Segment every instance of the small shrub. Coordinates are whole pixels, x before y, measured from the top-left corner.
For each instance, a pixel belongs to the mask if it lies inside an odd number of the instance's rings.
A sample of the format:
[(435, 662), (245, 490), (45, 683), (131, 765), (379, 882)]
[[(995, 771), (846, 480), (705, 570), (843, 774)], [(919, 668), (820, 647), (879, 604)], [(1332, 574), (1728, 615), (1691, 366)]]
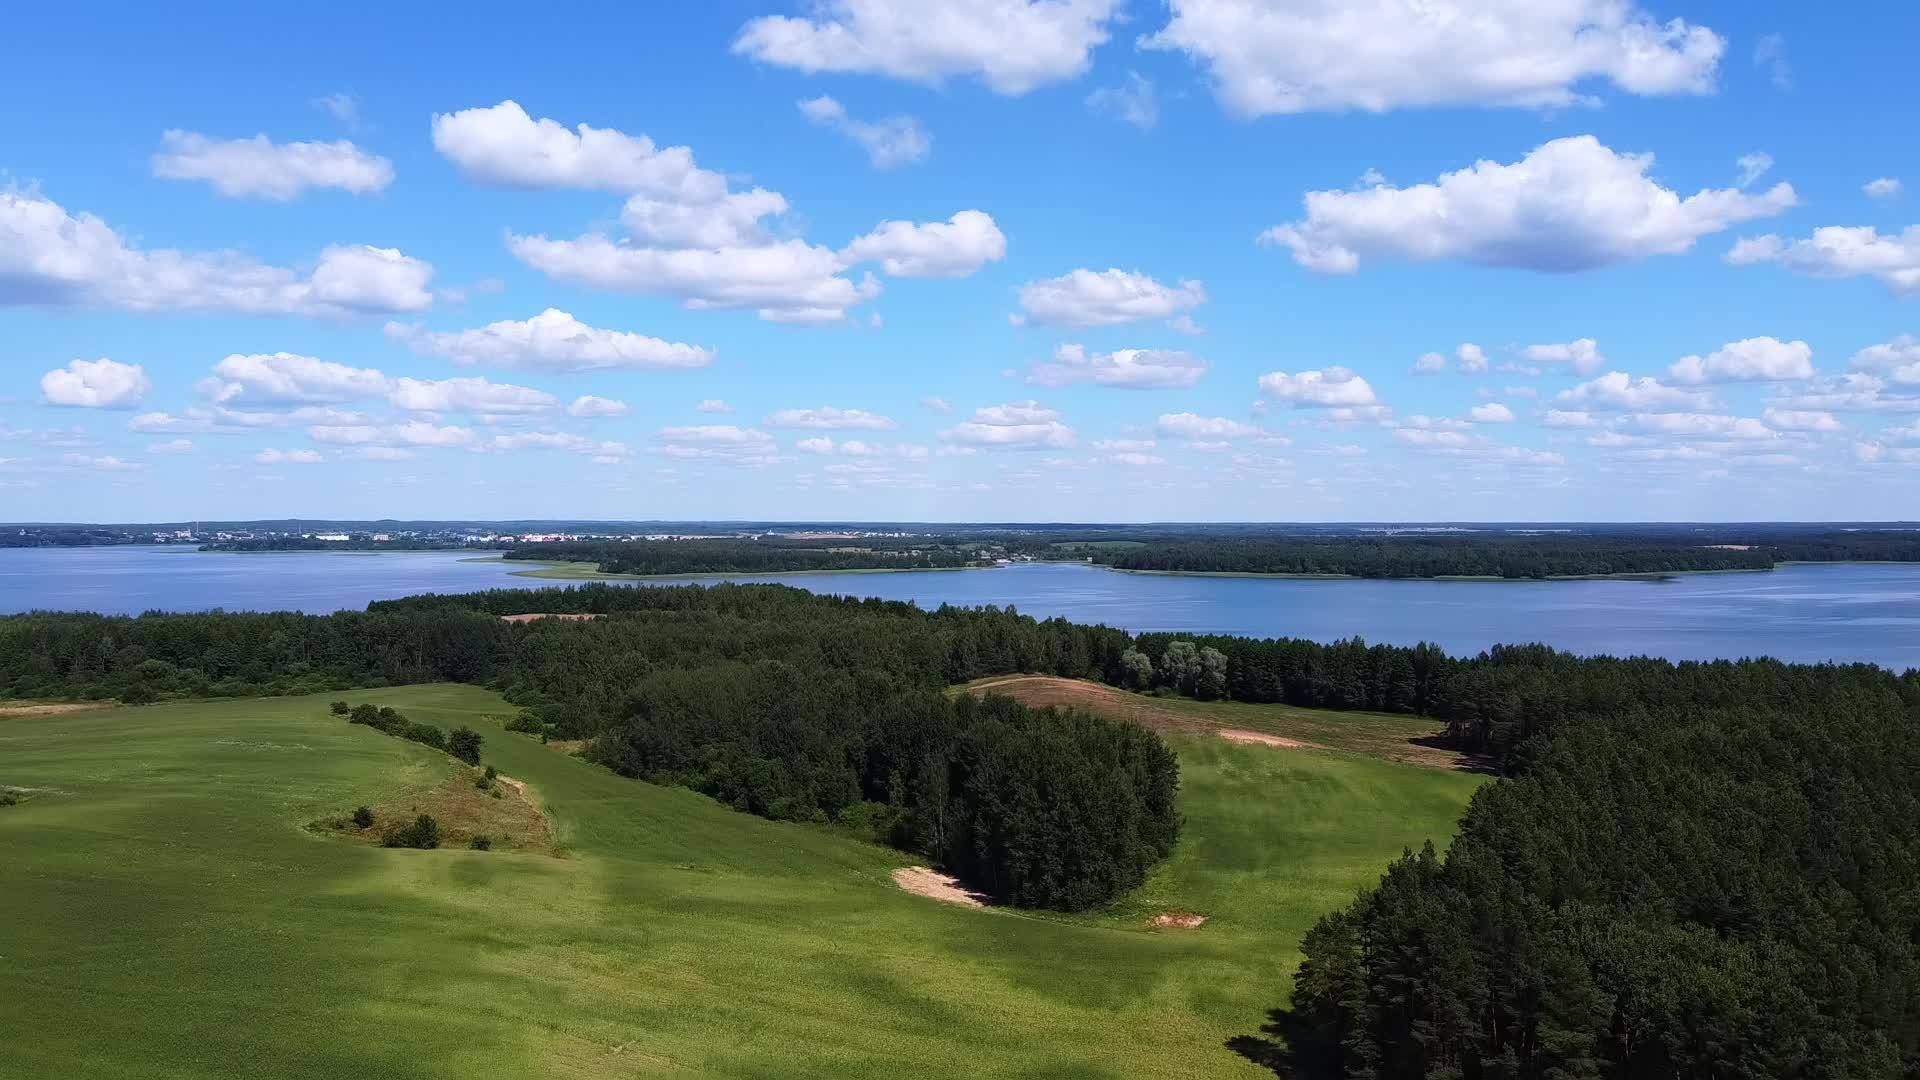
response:
[(487, 780), (491, 781), (497, 779), (498, 773), (495, 767), (490, 764), (484, 767), (484, 775)]
[(488, 790), (490, 797), (496, 799), (504, 798), (502, 792), (496, 787), (490, 787)]
[(491, 837), (485, 834), (476, 834), (472, 839), (469, 846), (472, 850), (483, 851), (491, 850), (493, 843)]
[(451, 755), (471, 765), (479, 765), (483, 736), (463, 725), (452, 731), (447, 740), (445, 748)]
[(355, 827), (364, 830), (372, 826), (375, 819), (372, 810), (367, 805), (360, 805), (351, 816), (351, 821)]
[(381, 842), (383, 847), (400, 848), (433, 849), (439, 847), (441, 836), (438, 824), (430, 815), (421, 814), (410, 824), (389, 829), (382, 837)]
[(345, 716), (351, 713), (352, 707), (345, 701), (337, 701), (331, 703), (330, 709), (332, 714), (338, 716)]
[(504, 725), (505, 730), (530, 734), (546, 734), (547, 726), (537, 713), (530, 709), (523, 709)]
[(364, 703), (351, 708), (349, 718), (351, 723), (380, 727), (380, 721), (379, 710), (373, 705)]
[(493, 785), (493, 781), (485, 776), (481, 776), (474, 779), (474, 786), (478, 789), (484, 791), (490, 790)]
[(408, 721), (401, 719), (397, 730), (391, 732), (409, 740), (418, 742), (442, 750), (447, 750), (447, 738), (445, 733), (434, 725)]
[(14, 792), (0, 792), (0, 807), (9, 807), (18, 805), (21, 800)]

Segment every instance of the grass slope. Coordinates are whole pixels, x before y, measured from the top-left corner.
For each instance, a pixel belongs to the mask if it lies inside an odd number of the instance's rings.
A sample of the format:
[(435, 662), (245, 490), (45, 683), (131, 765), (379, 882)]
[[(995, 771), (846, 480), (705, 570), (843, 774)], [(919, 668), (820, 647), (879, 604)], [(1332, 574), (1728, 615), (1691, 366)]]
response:
[[(1446, 837), (1478, 778), (1340, 754), (1281, 751), (1180, 734), (1187, 833), (1179, 851), (1140, 895), (1114, 911), (1070, 920), (956, 908), (900, 893), (888, 878), (907, 858), (815, 828), (763, 822), (690, 793), (625, 780), (499, 729), (500, 700), (473, 687), (433, 685), (349, 694), (449, 728), (464, 721), (487, 735), (486, 761), (530, 784), (566, 854), (391, 850), (314, 835), (307, 821), (454, 777), (451, 758), (328, 716), (323, 697), (196, 703), (0, 719), (0, 784), (34, 789), (27, 802), (0, 809), (0, 1062), (19, 1076), (332, 1078), (579, 1077), (1253, 1077), (1261, 1072), (1222, 1047), (1284, 1000), (1300, 934), (1323, 911), (1347, 899), (1404, 846)], [(1204, 912), (1213, 920), (1199, 931), (1146, 931), (1146, 918), (1164, 908)]]

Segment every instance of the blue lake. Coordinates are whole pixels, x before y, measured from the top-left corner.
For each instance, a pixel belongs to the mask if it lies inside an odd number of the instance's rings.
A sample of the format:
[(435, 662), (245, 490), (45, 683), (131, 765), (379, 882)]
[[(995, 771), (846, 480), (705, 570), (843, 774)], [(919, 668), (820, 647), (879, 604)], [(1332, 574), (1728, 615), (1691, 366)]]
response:
[[(832, 575), (775, 575), (727, 579), (780, 582), (818, 591), (938, 604), (1012, 606), (1029, 615), (1104, 623), (1136, 631), (1156, 630), (1412, 643), (1427, 639), (1459, 654), (1503, 642), (1539, 641), (1580, 653), (1645, 654), (1684, 660), (1769, 655), (1795, 661), (1867, 661), (1894, 668), (1920, 667), (1920, 565), (1842, 564), (1785, 567), (1770, 573), (1687, 575), (1664, 581), (1593, 581), (1514, 583), (1253, 579), (1121, 574), (1075, 564), (1038, 564), (993, 570)], [(168, 548), (114, 547), (69, 549), (0, 549), (0, 612), (46, 609), (133, 613), (149, 610), (293, 610), (327, 612), (403, 595), (548, 584), (512, 575), (514, 564), (464, 561), (472, 556), (449, 552), (215, 554)]]

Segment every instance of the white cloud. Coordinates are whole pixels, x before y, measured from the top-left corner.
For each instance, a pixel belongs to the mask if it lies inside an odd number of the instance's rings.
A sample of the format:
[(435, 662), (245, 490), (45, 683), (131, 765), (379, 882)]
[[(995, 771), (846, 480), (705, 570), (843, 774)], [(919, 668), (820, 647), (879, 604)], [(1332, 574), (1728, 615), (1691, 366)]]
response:
[(1110, 455), (1107, 460), (1114, 464), (1131, 467), (1151, 467), (1165, 464), (1165, 459), (1154, 455), (1135, 452), (1123, 452)]
[(1790, 67), (1784, 37), (1776, 33), (1769, 33), (1757, 39), (1752, 58), (1754, 66), (1766, 70), (1773, 85), (1780, 90), (1790, 89), (1792, 84)]
[(1416, 361), (1412, 369), (1413, 374), (1438, 374), (1447, 371), (1448, 361), (1446, 356), (1438, 352), (1428, 352), (1421, 355)]
[(1855, 353), (1850, 362), (1851, 368), (1857, 371), (1876, 371), (1884, 373), (1887, 379), (1898, 385), (1920, 385), (1920, 338), (1910, 335), (1902, 335), (1889, 342), (1866, 347)]
[(1189, 336), (1201, 336), (1207, 334), (1205, 328), (1196, 323), (1190, 315), (1182, 314), (1166, 321), (1165, 325), (1170, 329), (1178, 333)]
[(1694, 355), (1684, 356), (1669, 367), (1668, 374), (1675, 382), (1687, 385), (1748, 381), (1783, 381), (1810, 378), (1815, 373), (1811, 363), (1812, 349), (1803, 341), (1782, 342), (1772, 337), (1756, 337), (1728, 343), (1705, 357)]
[(1771, 156), (1763, 152), (1757, 152), (1740, 156), (1735, 162), (1739, 172), (1737, 186), (1742, 189), (1748, 188), (1772, 168), (1775, 162)]
[(1667, 386), (1655, 378), (1646, 376), (1636, 378), (1622, 372), (1610, 372), (1558, 394), (1558, 401), (1599, 409), (1635, 411), (1701, 411), (1709, 405), (1710, 397), (1703, 391), (1693, 391)]
[(455, 426), (441, 426), (422, 421), (382, 426), (362, 425), (318, 425), (308, 428), (307, 435), (315, 441), (327, 444), (363, 447), (408, 447), (447, 448), (471, 446), (479, 440), (471, 429)]
[(630, 411), (626, 402), (593, 395), (583, 395), (575, 399), (567, 409), (569, 415), (578, 418), (600, 418), (624, 416)]
[(1713, 414), (1678, 412), (1630, 414), (1620, 418), (1621, 423), (1652, 434), (1693, 438), (1752, 440), (1758, 441), (1779, 438), (1778, 433), (1758, 419)]
[(1148, 130), (1156, 126), (1159, 118), (1159, 107), (1153, 83), (1136, 72), (1129, 71), (1125, 82), (1121, 85), (1096, 89), (1085, 98), (1085, 104), (1094, 111), (1111, 115), (1141, 130)]
[(1371, 385), (1361, 376), (1343, 367), (1330, 367), (1323, 370), (1308, 370), (1295, 374), (1277, 371), (1260, 376), (1258, 384), (1264, 394), (1295, 407), (1324, 408), (1367, 408), (1379, 406), (1379, 402)]
[(1347, 273), (1357, 270), (1363, 258), (1398, 258), (1413, 261), (1457, 260), (1477, 265), (1554, 272), (1587, 270), (1642, 257), (1685, 252), (1701, 237), (1750, 219), (1777, 214), (1797, 204), (1792, 186), (1782, 183), (1757, 196), (1734, 189), (1703, 190), (1685, 198), (1648, 178), (1652, 154), (1617, 154), (1590, 135), (1551, 140), (1511, 165), (1483, 160), (1431, 183), (1402, 188), (1381, 186), (1358, 191), (1316, 191), (1306, 194), (1304, 220), (1268, 229), (1261, 240), (1289, 248), (1298, 264), (1318, 272)]
[(546, 412), (556, 408), (559, 402), (553, 395), (527, 387), (495, 383), (483, 378), (467, 377), (442, 380), (424, 380), (402, 377), (394, 381), (387, 398), (396, 407), (415, 412), (468, 412), (486, 415), (519, 415)]
[(1162, 435), (1182, 439), (1215, 441), (1242, 438), (1258, 434), (1260, 430), (1250, 425), (1224, 417), (1205, 417), (1189, 412), (1160, 415), (1156, 423), (1156, 430)]
[(849, 264), (879, 260), (888, 276), (915, 278), (953, 278), (971, 275), (987, 263), (1005, 258), (1006, 240), (990, 215), (975, 209), (955, 213), (948, 222), (915, 223), (906, 221), (887, 221), (850, 243), (842, 254)]
[(1155, 449), (1157, 444), (1154, 439), (1108, 439), (1095, 441), (1092, 445), (1095, 450), (1114, 453), (1137, 452), (1143, 452)]
[(72, 360), (65, 367), (49, 371), (42, 376), (40, 383), (45, 402), (57, 406), (118, 409), (136, 406), (152, 387), (142, 366), (104, 358), (96, 360)]
[(1091, 353), (1079, 344), (1065, 344), (1058, 347), (1052, 360), (1034, 364), (1027, 373), (1027, 381), (1038, 385), (1058, 386), (1081, 382), (1116, 388), (1149, 389), (1188, 387), (1196, 384), (1210, 367), (1208, 362), (1185, 352), (1168, 350), (1122, 349), (1107, 353)]
[(1469, 418), (1473, 423), (1484, 424), (1510, 423), (1514, 421), (1515, 417), (1511, 409), (1503, 403), (1493, 402), (1472, 407), (1469, 413)]
[(128, 461), (115, 456), (96, 456), (74, 453), (63, 455), (62, 461), (69, 466), (107, 471), (138, 471), (147, 467), (142, 463)]
[(997, 94), (1020, 95), (1040, 85), (1076, 77), (1088, 68), (1091, 50), (1107, 40), (1107, 25), (1116, 15), (1118, 0), (998, 0), (988, 5), (959, 0), (919, 0), (911, 5), (888, 0), (820, 0), (809, 16), (766, 15), (747, 21), (732, 44), (733, 53), (806, 72), (868, 73), (934, 85), (956, 76), (978, 76)]
[(1548, 427), (1561, 428), (1584, 428), (1593, 426), (1595, 422), (1591, 412), (1549, 409), (1545, 415), (1544, 422)]
[(1900, 180), (1887, 177), (1881, 177), (1868, 182), (1862, 188), (1863, 192), (1872, 198), (1882, 200), (1890, 200), (1898, 198), (1903, 193), (1903, 186)]
[(1485, 373), (1489, 366), (1489, 361), (1481, 347), (1473, 343), (1464, 343), (1455, 350), (1460, 372), (1467, 374), (1476, 374)]
[(1710, 93), (1725, 43), (1714, 31), (1676, 19), (1663, 23), (1627, 0), (1355, 0), (1171, 0), (1172, 18), (1166, 27), (1141, 39), (1141, 47), (1179, 50), (1208, 69), (1222, 106), (1242, 116), (1432, 106), (1558, 107), (1593, 103), (1583, 89), (1602, 80), (1635, 95)]
[(779, 460), (773, 437), (762, 431), (729, 425), (701, 425), (663, 428), (658, 434), (661, 452), (675, 458), (716, 460), (728, 464), (756, 467), (774, 464)]
[(844, 317), (846, 309), (878, 293), (877, 282), (858, 286), (840, 274), (845, 265), (837, 252), (795, 240), (722, 248), (650, 248), (617, 243), (602, 235), (591, 234), (570, 240), (553, 240), (543, 236), (509, 235), (509, 249), (516, 258), (547, 275), (566, 282), (621, 293), (674, 295), (693, 309), (755, 308), (768, 321), (835, 321)]
[(0, 190), (0, 304), (94, 306), (139, 311), (211, 310), (253, 314), (290, 314), (330, 316), (421, 311), (431, 306), (432, 265), (394, 250), (354, 245), (336, 245), (323, 249), (309, 274), (268, 265), (236, 252), (191, 252), (133, 247), (105, 221), (91, 214), (71, 215), (58, 204), (33, 194)]
[(415, 351), (442, 356), (459, 364), (569, 371), (621, 368), (699, 368), (713, 360), (712, 350), (632, 333), (591, 327), (565, 311), (549, 308), (527, 320), (501, 320), (479, 328), (447, 333), (430, 333), (411, 325), (389, 322), (386, 327), (387, 336), (407, 342)]
[(722, 399), (704, 399), (695, 406), (695, 411), (703, 413), (727, 413), (732, 411), (730, 405)]
[(1852, 412), (1920, 413), (1920, 396), (1890, 395), (1886, 393), (1887, 381), (1879, 377), (1861, 372), (1854, 372), (1832, 378), (1815, 378), (1797, 393), (1784, 394), (1774, 400), (1780, 408), (1800, 410), (1822, 410)]
[(939, 415), (948, 414), (952, 408), (951, 404), (945, 399), (937, 396), (931, 396), (923, 399), (922, 404), (927, 410)]
[(1183, 280), (1176, 286), (1166, 285), (1145, 274), (1113, 268), (1098, 272), (1080, 268), (1058, 278), (1029, 282), (1021, 287), (1018, 299), (1027, 317), (1039, 322), (1080, 327), (1117, 325), (1150, 318), (1168, 318), (1194, 310), (1208, 299), (1201, 281)]
[(332, 188), (359, 194), (382, 192), (393, 182), (394, 172), (390, 160), (364, 151), (350, 141), (274, 143), (264, 134), (248, 139), (220, 139), (180, 129), (163, 133), (162, 148), (152, 161), (153, 174), (163, 179), (208, 181), (223, 196), (291, 200), (314, 188)]
[(285, 352), (272, 354), (231, 354), (214, 365), (212, 376), (202, 381), (198, 389), (215, 403), (226, 405), (269, 405), (337, 403), (386, 393), (389, 387), (387, 375), (375, 369), (358, 368)]
[(177, 455), (189, 453), (195, 449), (195, 444), (190, 440), (182, 438), (149, 444), (147, 453), (162, 455)]
[(1768, 407), (1763, 412), (1762, 420), (1775, 430), (1801, 432), (1833, 432), (1844, 430), (1831, 412), (1816, 410), (1784, 410)]
[(641, 192), (692, 202), (711, 202), (726, 194), (726, 178), (697, 166), (689, 147), (658, 147), (649, 137), (581, 124), (575, 132), (548, 118), (534, 119), (517, 103), (509, 99), (491, 107), (473, 108), (432, 117), (432, 137), (435, 148), (471, 180), (524, 188), (571, 188), (627, 194)]
[(1036, 401), (1029, 400), (976, 409), (972, 420), (961, 423), (943, 433), (947, 439), (969, 446), (1025, 448), (1045, 447), (1062, 448), (1073, 446), (1075, 439), (1072, 430), (1060, 420), (1057, 411), (1042, 406)]
[(353, 94), (345, 92), (338, 92), (313, 99), (311, 104), (333, 116), (336, 120), (351, 130), (358, 127), (359, 123), (358, 101)]
[(1541, 364), (1569, 364), (1576, 373), (1589, 374), (1597, 371), (1605, 365), (1607, 359), (1599, 352), (1595, 338), (1582, 338), (1571, 342), (1528, 345), (1520, 354), (1529, 362)]
[(1797, 273), (1820, 278), (1846, 278), (1869, 275), (1878, 279), (1892, 291), (1901, 296), (1920, 296), (1920, 226), (1910, 226), (1901, 233), (1882, 235), (1872, 226), (1827, 226), (1814, 229), (1809, 237), (1789, 243), (1772, 234), (1738, 240), (1725, 259), (1736, 266), (1775, 261)]
[(924, 160), (930, 152), (932, 139), (915, 117), (895, 116), (876, 122), (861, 122), (850, 117), (843, 106), (834, 97), (822, 96), (798, 102), (798, 108), (809, 121), (839, 131), (864, 148), (872, 165), (877, 168), (887, 169)]
[(795, 444), (796, 449), (806, 453), (819, 454), (831, 454), (835, 452), (836, 445), (830, 437), (821, 436), (798, 440)]
[(892, 430), (899, 425), (890, 418), (861, 409), (844, 409), (828, 406), (817, 408), (801, 408), (781, 410), (768, 418), (766, 423), (776, 427), (818, 430)]
[(287, 464), (319, 464), (325, 459), (318, 451), (307, 449), (285, 450), (270, 448), (254, 454), (255, 463), (264, 465)]

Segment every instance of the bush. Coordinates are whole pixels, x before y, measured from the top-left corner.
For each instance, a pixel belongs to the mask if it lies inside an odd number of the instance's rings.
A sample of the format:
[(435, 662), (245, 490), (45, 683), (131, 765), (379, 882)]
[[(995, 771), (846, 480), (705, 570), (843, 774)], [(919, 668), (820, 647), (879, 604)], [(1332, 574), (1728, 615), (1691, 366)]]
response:
[(484, 775), (487, 780), (491, 781), (497, 779), (498, 773), (495, 767), (490, 764), (484, 767)]
[(0, 792), (0, 807), (9, 807), (18, 805), (21, 800), (14, 792)]
[(399, 730), (390, 732), (408, 740), (415, 741), (442, 750), (448, 749), (446, 733), (434, 725), (412, 722), (401, 719)]
[(351, 820), (355, 827), (364, 830), (372, 826), (375, 819), (372, 811), (367, 805), (361, 805), (352, 813)]
[(546, 724), (532, 709), (523, 709), (504, 725), (505, 731), (544, 735), (548, 729)]
[(346, 702), (337, 700), (331, 703), (330, 709), (332, 714), (338, 716), (350, 715), (352, 707)]
[(483, 851), (491, 850), (493, 843), (491, 837), (485, 834), (476, 834), (472, 839), (469, 846), (472, 850)]
[(474, 779), (474, 786), (478, 789), (484, 791), (491, 790), (493, 786), (493, 781), (484, 775)]
[(430, 815), (420, 814), (412, 824), (392, 828), (382, 835), (382, 847), (395, 848), (433, 849), (439, 847), (441, 836), (438, 824)]
[(351, 707), (349, 718), (351, 723), (372, 726), (383, 730), (378, 708), (370, 704), (362, 704)]
[(480, 761), (481, 746), (484, 740), (482, 736), (463, 725), (453, 730), (446, 742), (446, 752), (470, 765), (478, 765)]

